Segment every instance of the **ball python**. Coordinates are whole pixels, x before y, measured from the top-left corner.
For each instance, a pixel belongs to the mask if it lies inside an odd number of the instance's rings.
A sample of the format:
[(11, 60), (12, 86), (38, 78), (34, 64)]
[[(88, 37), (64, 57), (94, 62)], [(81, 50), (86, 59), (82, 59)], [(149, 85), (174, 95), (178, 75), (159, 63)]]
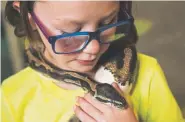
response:
[[(29, 47), (25, 49), (26, 58), (30, 67), (42, 73), (47, 74), (47, 76), (51, 77), (59, 81), (60, 82), (65, 82), (67, 83), (76, 85), (82, 88), (86, 91), (92, 94), (93, 97), (101, 102), (110, 104), (120, 109), (124, 109), (128, 107), (128, 105), (126, 99), (121, 96), (114, 88), (112, 85), (105, 83), (99, 83), (85, 74), (77, 72), (64, 70), (59, 68), (53, 64), (48, 61), (43, 55), (41, 52), (35, 50), (34, 48)], [(123, 84), (127, 81), (131, 81), (134, 76), (133, 68), (135, 68), (135, 63), (133, 57), (136, 57), (136, 52), (135, 47), (127, 47), (122, 51), (120, 52), (104, 64), (105, 70), (109, 70), (114, 76), (115, 80), (118, 84), (125, 85)]]

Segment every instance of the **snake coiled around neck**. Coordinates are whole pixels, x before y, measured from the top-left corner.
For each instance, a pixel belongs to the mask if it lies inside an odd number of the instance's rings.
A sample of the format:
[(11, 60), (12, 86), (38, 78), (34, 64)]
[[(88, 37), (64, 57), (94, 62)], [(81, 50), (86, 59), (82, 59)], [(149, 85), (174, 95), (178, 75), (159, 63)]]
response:
[[(44, 56), (40, 51), (37, 51), (33, 48), (29, 47), (25, 49), (27, 61), (28, 61), (29, 66), (38, 71), (45, 74), (50, 77), (55, 79), (60, 82), (65, 82), (71, 84), (73, 84), (82, 88), (86, 91), (92, 94), (95, 98), (101, 102), (106, 103), (113, 105), (118, 108), (123, 109), (125, 109), (128, 105), (126, 99), (121, 96), (114, 88), (112, 85), (105, 83), (100, 83), (89, 77), (86, 74), (77, 72), (64, 70), (59, 68), (47, 60)], [(109, 60), (104, 64), (102, 65), (106, 68), (104, 69), (110, 71), (113, 75), (116, 83), (123, 85), (127, 82), (131, 83), (135, 79), (136, 73), (136, 60), (134, 59), (137, 59), (136, 51), (135, 47), (125, 47), (124, 50), (116, 54)]]

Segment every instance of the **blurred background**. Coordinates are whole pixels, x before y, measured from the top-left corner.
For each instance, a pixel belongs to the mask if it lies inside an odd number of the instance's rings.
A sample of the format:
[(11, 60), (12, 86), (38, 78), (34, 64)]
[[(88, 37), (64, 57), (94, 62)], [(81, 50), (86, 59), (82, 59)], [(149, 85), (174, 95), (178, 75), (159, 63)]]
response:
[[(176, 99), (182, 110), (184, 115), (185, 115), (185, 66), (185, 13), (184, 15), (185, 9), (185, 2), (164, 2), (160, 1), (150, 2), (139, 2), (133, 1), (133, 13), (136, 20), (136, 26), (138, 30), (140, 37), (137, 46), (138, 51), (157, 58), (157, 59), (164, 71), (168, 81), (169, 86), (171, 89)], [(25, 66), (23, 54), (23, 39), (19, 39), (14, 36), (13, 28), (4, 20), (4, 9), (6, 2), (2, 1), (1, 4), (1, 64), (1, 82), (6, 78), (11, 75), (21, 70)]]

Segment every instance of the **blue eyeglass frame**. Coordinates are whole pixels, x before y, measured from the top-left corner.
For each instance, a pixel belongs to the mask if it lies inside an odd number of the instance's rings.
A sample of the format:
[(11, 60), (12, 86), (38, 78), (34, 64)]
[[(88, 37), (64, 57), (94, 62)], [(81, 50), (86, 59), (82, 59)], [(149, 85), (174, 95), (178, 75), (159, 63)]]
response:
[[(127, 16), (127, 20), (125, 20), (112, 24), (102, 27), (98, 28), (95, 32), (81, 32), (67, 33), (60, 35), (53, 36), (49, 36), (48, 32), (44, 29), (44, 25), (42, 23), (37, 17), (34, 12), (30, 12), (31, 15), (33, 19), (40, 29), (43, 34), (48, 40), (49, 42), (52, 46), (52, 48), (55, 54), (67, 54), (76, 53), (81, 51), (85, 49), (88, 44), (94, 39), (95, 39), (101, 44), (109, 44), (112, 42), (101, 42), (100, 37), (100, 33), (110, 28), (115, 27), (126, 24), (132, 24), (134, 20), (135, 19), (131, 16), (125, 11), (124, 12)], [(67, 52), (56, 52), (55, 49), (55, 44), (57, 40), (65, 37), (76, 36), (82, 36), (82, 35), (86, 36), (90, 36), (89, 37), (88, 41), (87, 39), (83, 47), (82, 48), (75, 51)], [(127, 34), (126, 32), (125, 34)]]

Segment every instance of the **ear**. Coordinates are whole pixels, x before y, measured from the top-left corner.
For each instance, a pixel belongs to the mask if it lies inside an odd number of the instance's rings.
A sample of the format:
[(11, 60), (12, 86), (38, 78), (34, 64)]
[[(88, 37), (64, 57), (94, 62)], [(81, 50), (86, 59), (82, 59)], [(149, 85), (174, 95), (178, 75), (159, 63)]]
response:
[(12, 4), (13, 8), (19, 12), (20, 12), (20, 2), (18, 1), (14, 1)]
[[(20, 2), (18, 1), (14, 1), (12, 5), (14, 9), (18, 11), (20, 14)], [(37, 29), (35, 24), (30, 14), (28, 12), (28, 15), (29, 21), (33, 30), (36, 30)]]

